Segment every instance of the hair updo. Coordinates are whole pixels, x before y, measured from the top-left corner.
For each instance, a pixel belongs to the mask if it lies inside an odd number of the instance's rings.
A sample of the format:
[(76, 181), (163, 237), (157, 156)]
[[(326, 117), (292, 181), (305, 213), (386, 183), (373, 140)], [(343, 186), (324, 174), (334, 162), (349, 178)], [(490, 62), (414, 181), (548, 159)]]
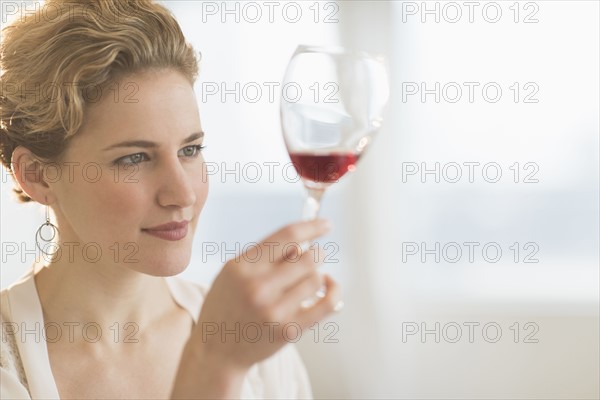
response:
[[(172, 14), (165, 7), (150, 0), (47, 0), (34, 14), (28, 12), (3, 29), (0, 51), (0, 156), (2, 163), (12, 176), (11, 163), (12, 153), (17, 146), (24, 146), (43, 162), (57, 162), (66, 149), (69, 138), (76, 134), (83, 124), (86, 106), (98, 100), (97, 94), (129, 74), (153, 68), (172, 68), (182, 73), (193, 84), (198, 73), (198, 62), (191, 46), (187, 43), (179, 26)], [(33, 200), (19, 188), (14, 188), (19, 200), (24, 203)]]

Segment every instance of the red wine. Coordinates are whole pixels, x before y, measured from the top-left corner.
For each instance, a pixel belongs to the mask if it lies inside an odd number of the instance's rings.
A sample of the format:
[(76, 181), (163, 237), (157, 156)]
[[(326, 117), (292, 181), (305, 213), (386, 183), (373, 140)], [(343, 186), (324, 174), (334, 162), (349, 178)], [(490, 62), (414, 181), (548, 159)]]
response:
[(300, 176), (306, 179), (316, 182), (330, 183), (336, 181), (349, 171), (354, 171), (356, 162), (358, 161), (360, 154), (349, 153), (333, 153), (325, 154), (303, 153), (290, 153), (290, 157), (295, 168)]

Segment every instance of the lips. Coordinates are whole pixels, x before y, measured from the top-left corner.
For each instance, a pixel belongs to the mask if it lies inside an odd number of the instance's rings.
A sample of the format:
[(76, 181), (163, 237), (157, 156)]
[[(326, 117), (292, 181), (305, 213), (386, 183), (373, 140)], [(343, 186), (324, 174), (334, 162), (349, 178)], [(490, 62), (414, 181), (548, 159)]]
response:
[(165, 240), (171, 241), (175, 241), (183, 239), (187, 234), (189, 221), (183, 220), (185, 221), (178, 222), (174, 221), (169, 223), (153, 227), (152, 228), (142, 229), (142, 231), (148, 234), (159, 238)]

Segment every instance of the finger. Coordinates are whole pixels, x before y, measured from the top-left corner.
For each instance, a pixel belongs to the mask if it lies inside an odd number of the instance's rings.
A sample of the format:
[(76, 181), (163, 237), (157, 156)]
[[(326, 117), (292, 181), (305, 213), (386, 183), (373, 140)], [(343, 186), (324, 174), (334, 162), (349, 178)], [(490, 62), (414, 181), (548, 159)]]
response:
[(286, 291), (277, 305), (278, 311), (278, 315), (295, 317), (303, 301), (308, 298), (315, 295), (315, 294), (323, 284), (324, 280), (320, 274), (316, 271), (313, 271)]
[[(318, 257), (324, 258), (323, 252), (308, 252), (300, 255), (298, 258), (278, 264), (276, 268), (272, 268), (260, 275), (264, 285), (268, 289), (269, 297), (273, 302), (277, 303), (281, 302), (282, 295), (287, 296), (286, 292), (308, 278), (311, 274), (315, 274), (317, 267), (321, 261)], [(287, 310), (280, 315), (290, 315)]]
[(317, 263), (312, 259), (313, 255), (309, 253), (303, 253), (300, 258), (293, 262), (288, 262), (280, 264), (275, 268), (271, 269), (268, 274), (266, 274), (269, 286), (278, 293), (283, 293), (300, 282), (317, 269)]
[(308, 251), (293, 258), (289, 257), (284, 258), (284, 260), (278, 264), (278, 267), (272, 270), (271, 277), (273, 284), (278, 285), (283, 291), (288, 289), (296, 284), (314, 271), (322, 263), (326, 253), (319, 247), (315, 246)]
[(312, 306), (308, 308), (299, 307), (294, 321), (298, 323), (301, 327), (306, 327), (310, 326), (316, 322), (321, 320), (338, 309), (341, 302), (341, 288), (328, 274), (322, 274), (323, 282), (326, 289), (326, 293), (324, 297), (319, 300)]
[(300, 243), (312, 240), (327, 233), (330, 228), (330, 224), (327, 220), (321, 219), (316, 220), (296, 223), (288, 225), (258, 243), (263, 259), (267, 256), (270, 263), (285, 261), (285, 257), (294, 257), (294, 253), (300, 249)]

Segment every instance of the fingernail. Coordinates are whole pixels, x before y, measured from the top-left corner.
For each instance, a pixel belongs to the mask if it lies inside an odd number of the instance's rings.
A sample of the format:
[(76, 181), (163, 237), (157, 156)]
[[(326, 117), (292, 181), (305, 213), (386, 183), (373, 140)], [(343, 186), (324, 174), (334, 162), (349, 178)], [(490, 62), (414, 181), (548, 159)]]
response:
[(344, 307), (344, 302), (341, 300), (339, 300), (336, 304), (334, 308), (334, 311), (337, 312), (341, 311)]
[(329, 220), (325, 219), (319, 219), (319, 226), (323, 228), (324, 229), (330, 230), (332, 226), (331, 222)]

